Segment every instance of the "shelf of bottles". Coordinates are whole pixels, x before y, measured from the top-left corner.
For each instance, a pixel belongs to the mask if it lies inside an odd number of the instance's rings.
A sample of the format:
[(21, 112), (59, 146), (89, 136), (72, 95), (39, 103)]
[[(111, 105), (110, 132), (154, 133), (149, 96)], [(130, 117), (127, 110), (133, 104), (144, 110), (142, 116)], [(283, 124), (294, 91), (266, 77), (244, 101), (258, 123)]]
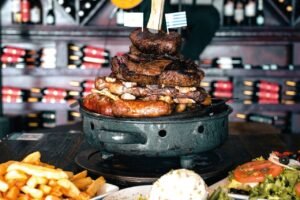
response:
[(297, 0), (224, 0), (223, 11), (223, 26), (265, 26), (265, 18), (264, 9), (266, 5), (270, 5), (275, 12), (281, 19), (285, 24), (293, 26), (300, 20), (296, 19), (300, 16), (298, 16), (299, 6)]
[(67, 52), (67, 58), (61, 58), (67, 60), (68, 66), (60, 66), (57, 61), (58, 57), (56, 47), (43, 47), (39, 49), (31, 49), (9, 45), (3, 46), (2, 50), (1, 59), (1, 63), (3, 70), (3, 75), (6, 76), (22, 75), (26, 74), (36, 76), (44, 76), (67, 75), (76, 75), (91, 76), (94, 74), (107, 74), (110, 72), (110, 68), (108, 68), (110, 56), (110, 52), (106, 49), (101, 47), (91, 45), (87, 45), (69, 44)]
[[(105, 0), (77, 0), (73, 1), (61, 0), (47, 0), (47, 6), (44, 6), (45, 2), (41, 0), (11, 0), (11, 16), (13, 24), (37, 24), (56, 25), (56, 19), (55, 10), (58, 9), (67, 17), (71, 19), (77, 24), (83, 25), (87, 23), (96, 13), (100, 8), (102, 8), (107, 1)], [(42, 17), (45, 16), (45, 18)]]

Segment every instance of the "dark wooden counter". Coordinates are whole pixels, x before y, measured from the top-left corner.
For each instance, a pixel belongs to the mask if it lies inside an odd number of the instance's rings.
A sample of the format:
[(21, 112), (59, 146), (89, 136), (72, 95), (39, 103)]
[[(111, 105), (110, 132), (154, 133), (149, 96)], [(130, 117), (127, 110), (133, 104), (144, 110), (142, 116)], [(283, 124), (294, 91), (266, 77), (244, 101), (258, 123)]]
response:
[[(89, 148), (89, 146), (85, 140), (84, 135), (81, 131), (81, 124), (75, 124), (66, 126), (58, 127), (54, 129), (42, 130), (44, 135), (39, 141), (32, 141), (16, 140), (16, 134), (2, 140), (0, 144), (0, 162), (14, 159), (15, 160), (21, 160), (26, 155), (34, 151), (40, 151), (42, 154), (42, 161), (52, 164), (63, 169), (77, 172), (81, 169), (74, 163), (74, 159), (78, 153)], [(239, 164), (250, 160), (261, 155), (266, 157), (272, 150), (295, 150), (300, 149), (300, 135), (281, 134), (275, 129), (271, 127), (259, 124), (242, 123), (231, 124), (229, 137), (225, 143), (219, 148), (228, 155), (228, 162), (233, 162), (233, 167)]]

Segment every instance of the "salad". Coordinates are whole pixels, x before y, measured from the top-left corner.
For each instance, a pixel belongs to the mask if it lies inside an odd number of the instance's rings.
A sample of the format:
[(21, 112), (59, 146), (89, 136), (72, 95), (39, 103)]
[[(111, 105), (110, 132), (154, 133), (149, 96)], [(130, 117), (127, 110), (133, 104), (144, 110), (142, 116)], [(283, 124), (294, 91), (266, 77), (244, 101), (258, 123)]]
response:
[(208, 200), (231, 200), (235, 198), (237, 199), (254, 200), (260, 199), (261, 200), (265, 199), (274, 200), (300, 200), (300, 151), (296, 152), (272, 152), (267, 160), (261, 157), (239, 166), (231, 172), (228, 178), (228, 181), (224, 187), (219, 187), (209, 196)]

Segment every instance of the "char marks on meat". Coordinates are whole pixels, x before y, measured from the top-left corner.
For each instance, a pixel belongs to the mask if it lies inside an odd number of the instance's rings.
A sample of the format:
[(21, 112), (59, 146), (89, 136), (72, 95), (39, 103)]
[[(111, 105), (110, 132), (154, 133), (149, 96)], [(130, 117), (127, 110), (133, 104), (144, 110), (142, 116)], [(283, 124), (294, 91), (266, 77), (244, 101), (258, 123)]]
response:
[(198, 69), (198, 66), (192, 62), (184, 61), (173, 61), (173, 62), (169, 64), (161, 74), (159, 78), (159, 84), (161, 85), (174, 86), (191, 87), (196, 86), (196, 87), (200, 85), (201, 81), (204, 77), (204, 73), (202, 70)]
[(140, 85), (150, 85), (157, 84), (159, 76), (152, 76), (140, 74), (135, 73), (134, 71), (130, 71), (128, 67), (124, 61), (124, 57), (115, 57), (113, 58), (112, 59), (112, 76), (125, 81), (135, 82)]
[(112, 58), (112, 76), (113, 76), (125, 81), (136, 82), (140, 85), (161, 85), (170, 86), (193, 87), (199, 87), (200, 83), (204, 76), (204, 72), (197, 67), (197, 65), (192, 62), (179, 60), (166, 60), (168, 59), (160, 60), (152, 60), (148, 62), (142, 62), (138, 63), (131, 61), (129, 56), (125, 55), (126, 56)]
[(161, 31), (156, 34), (154, 34), (148, 31), (149, 30), (145, 28), (143, 32), (140, 28), (135, 30), (130, 34), (130, 39), (133, 44), (139, 51), (144, 53), (147, 54), (152, 54), (161, 55), (165, 54), (174, 55), (178, 54), (178, 52), (180, 48), (181, 42), (181, 38), (179, 34), (175, 32), (171, 32), (167, 35), (166, 33)]

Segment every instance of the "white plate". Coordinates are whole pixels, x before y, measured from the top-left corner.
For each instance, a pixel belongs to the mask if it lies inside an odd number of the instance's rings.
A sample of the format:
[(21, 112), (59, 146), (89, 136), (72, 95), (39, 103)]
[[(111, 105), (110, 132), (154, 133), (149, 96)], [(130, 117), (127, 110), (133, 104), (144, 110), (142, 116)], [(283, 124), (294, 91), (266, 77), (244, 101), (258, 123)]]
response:
[(144, 185), (142, 186), (136, 186), (120, 190), (120, 191), (113, 193), (105, 197), (104, 200), (139, 200), (137, 199), (141, 196), (144, 197), (148, 197), (149, 194), (151, 189), (152, 185)]
[(115, 185), (107, 183), (104, 183), (106, 184), (102, 187), (101, 188), (97, 193), (97, 196), (94, 197), (90, 200), (98, 200), (102, 199), (106, 196), (114, 192), (117, 192), (119, 189), (119, 187)]

